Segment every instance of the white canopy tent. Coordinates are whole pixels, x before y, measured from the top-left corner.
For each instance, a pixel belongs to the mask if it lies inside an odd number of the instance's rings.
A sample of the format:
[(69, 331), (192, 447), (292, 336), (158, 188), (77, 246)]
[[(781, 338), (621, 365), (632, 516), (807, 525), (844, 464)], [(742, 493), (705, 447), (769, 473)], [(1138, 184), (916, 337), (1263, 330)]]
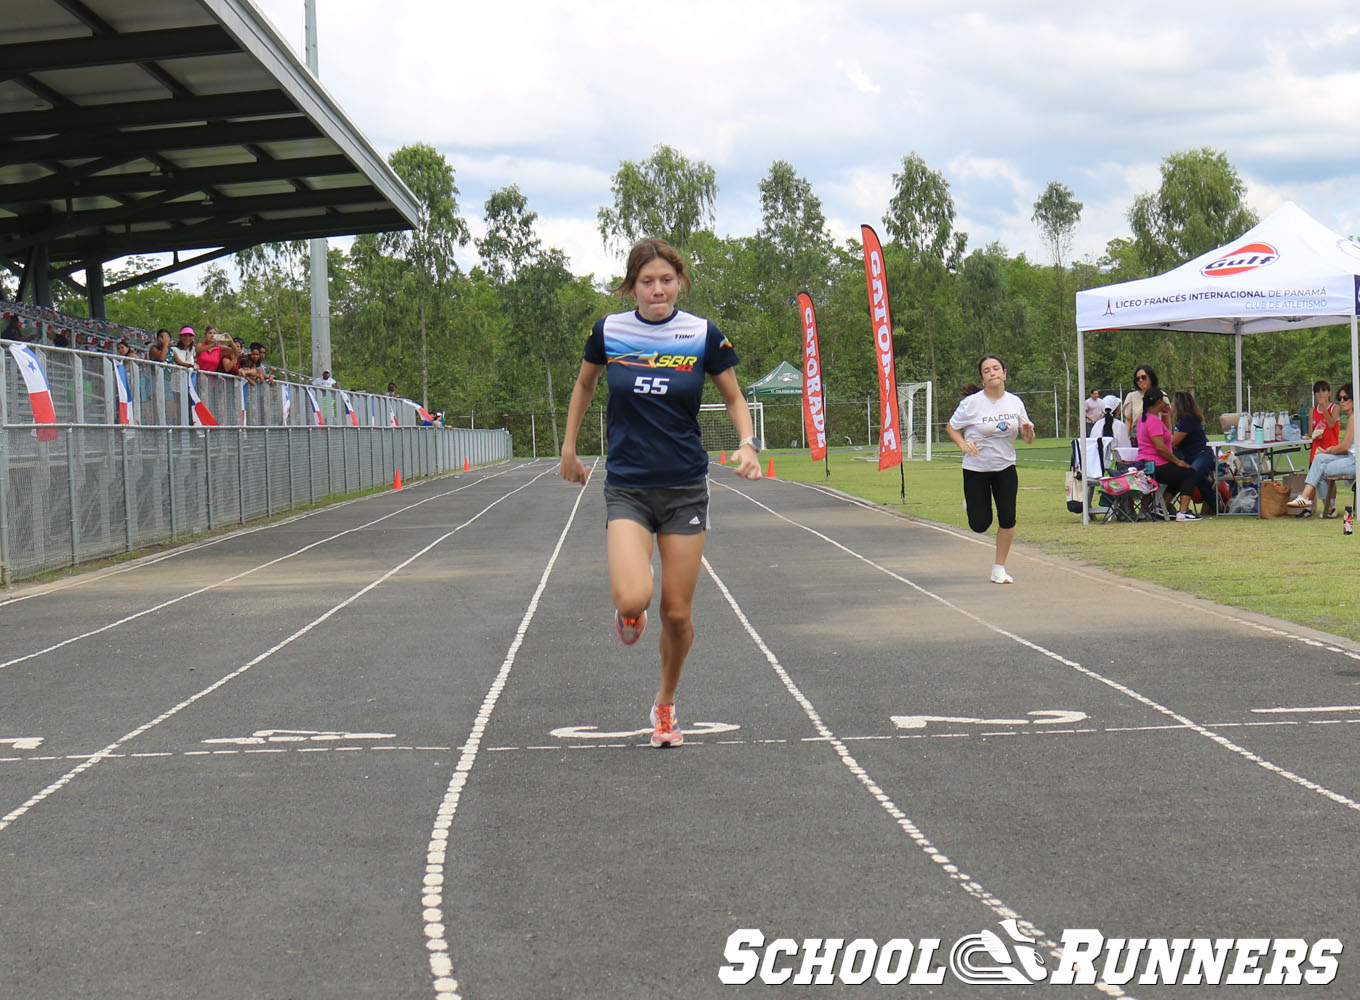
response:
[(1076, 292), (1079, 398), (1085, 399), (1084, 336), (1086, 331), (1139, 329), (1192, 331), (1236, 337), (1236, 406), (1242, 409), (1242, 339), (1244, 335), (1349, 323), (1351, 328), (1352, 383), (1360, 382), (1360, 343), (1357, 339), (1357, 306), (1360, 301), (1360, 243), (1329, 230), (1291, 202), (1286, 203), (1236, 240), (1158, 276)]

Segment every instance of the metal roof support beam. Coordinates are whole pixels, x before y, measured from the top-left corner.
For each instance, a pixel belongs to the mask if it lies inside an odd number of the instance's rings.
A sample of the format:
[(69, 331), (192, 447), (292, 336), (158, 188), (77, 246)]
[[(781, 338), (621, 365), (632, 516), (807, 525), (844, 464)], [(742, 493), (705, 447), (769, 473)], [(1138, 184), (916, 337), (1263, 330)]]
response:
[(104, 279), (103, 262), (98, 260), (92, 260), (85, 263), (86, 285), (86, 292), (91, 318), (101, 320), (107, 319)]
[(46, 244), (39, 244), (30, 249), (25, 268), (25, 280), (32, 289), (34, 303), (41, 307), (51, 308), (53, 300), (52, 296), (49, 252)]
[(361, 176), (343, 156), (336, 155), (270, 160), (212, 167), (103, 175), (98, 172), (143, 158), (138, 155), (103, 158), (72, 170), (59, 172), (33, 181), (0, 186), (0, 204), (12, 204), (58, 198), (111, 196), (166, 191), (182, 195), (204, 190), (210, 186), (323, 177), (352, 173), (356, 178)]
[(207, 252), (190, 258), (179, 258), (176, 254), (173, 263), (123, 279), (107, 287), (106, 294), (113, 294), (210, 261), (234, 254), (254, 243), (243, 242)]
[(203, 26), (128, 33), (109, 36), (90, 36), (0, 45), (0, 78), (8, 79), (29, 73), (97, 67), (199, 56), (233, 54), (239, 51), (237, 43), (218, 25)]
[(216, 146), (235, 146), (253, 143), (314, 139), (321, 135), (317, 126), (301, 116), (283, 118), (221, 123), (191, 127), (177, 127), (129, 132), (109, 132), (98, 135), (80, 135), (66, 134), (42, 139), (0, 141), (0, 166), (89, 155), (91, 148), (105, 154), (138, 153), (145, 155), (155, 152)]
[[(248, 226), (238, 224), (230, 230), (232, 237), (239, 237), (243, 246), (332, 235), (337, 233), (360, 234), (391, 231), (393, 224), (392, 212), (377, 210), (308, 217), (271, 220), (252, 220)], [(128, 235), (118, 234), (100, 238), (72, 237), (54, 242), (50, 248), (54, 260), (83, 260), (97, 255), (107, 260), (144, 252), (147, 237), (134, 233)], [(217, 246), (223, 245), (223, 224), (218, 221), (158, 233), (156, 242), (159, 252)]]
[(209, 199), (209, 204), (175, 201), (185, 192), (165, 192), (130, 202), (117, 208), (73, 213), (62, 217), (59, 225), (40, 231), (33, 228), (52, 217), (42, 213), (15, 217), (16, 221), (29, 235), (22, 239), (8, 242), (0, 241), (0, 257), (35, 242), (61, 236), (74, 235), (87, 230), (112, 226), (128, 221), (153, 222), (179, 222), (187, 220), (191, 224), (212, 219), (227, 220), (267, 213), (295, 213), (302, 209), (381, 204), (381, 199), (370, 186), (356, 186), (339, 189), (325, 189), (233, 198), (222, 195)]
[[(70, 213), (60, 218), (58, 222), (42, 230), (33, 231), (18, 239), (0, 243), (0, 257), (29, 246), (45, 244), (51, 240), (74, 234), (84, 229), (121, 224), (143, 218), (151, 210), (169, 201), (173, 196), (165, 194), (151, 196), (113, 209), (90, 213)], [(39, 219), (26, 220), (31, 225), (39, 223)], [(45, 213), (41, 218), (52, 218)]]
[(49, 136), (71, 131), (99, 131), (107, 129), (111, 114), (115, 114), (120, 128), (206, 122), (223, 118), (240, 119), (266, 115), (295, 113), (292, 102), (284, 95), (272, 89), (253, 92), (167, 99), (163, 100), (78, 106), (0, 114), (0, 139)]

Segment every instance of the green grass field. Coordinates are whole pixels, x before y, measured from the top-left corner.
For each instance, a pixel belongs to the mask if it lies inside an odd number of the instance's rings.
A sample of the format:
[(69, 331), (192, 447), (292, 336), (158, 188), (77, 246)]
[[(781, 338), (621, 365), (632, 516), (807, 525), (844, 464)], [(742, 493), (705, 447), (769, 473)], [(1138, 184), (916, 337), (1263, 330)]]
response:
[[(1040, 439), (1032, 445), (1018, 445), (1020, 488), (1017, 519), (1017, 544), (1033, 546), (1070, 559), (1244, 609), (1259, 612), (1360, 641), (1360, 594), (1350, 594), (1360, 580), (1360, 533), (1344, 537), (1340, 520), (1284, 518), (1268, 520), (1239, 516), (1206, 519), (1198, 522), (1094, 523), (1085, 526), (1064, 507), (1064, 474), (1068, 463), (1067, 439)], [(906, 502), (901, 501), (901, 479), (897, 468), (878, 472), (876, 450), (833, 450), (828, 480), (822, 463), (812, 463), (806, 452), (766, 451), (761, 456), (763, 470), (773, 458), (777, 477), (827, 485), (867, 500), (929, 520), (968, 529), (962, 506), (960, 454), (952, 444), (934, 449), (932, 462), (905, 462)], [(1350, 491), (1343, 491), (1340, 503), (1354, 502)]]

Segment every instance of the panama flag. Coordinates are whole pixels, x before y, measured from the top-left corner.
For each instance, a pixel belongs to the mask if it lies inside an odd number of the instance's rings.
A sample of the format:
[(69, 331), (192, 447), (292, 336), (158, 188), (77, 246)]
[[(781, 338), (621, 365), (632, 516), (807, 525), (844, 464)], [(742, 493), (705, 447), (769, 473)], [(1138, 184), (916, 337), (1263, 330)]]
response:
[(325, 421), (316, 396), (312, 389), (308, 388), (306, 391), (310, 401), (316, 424), (324, 427)]
[(898, 419), (896, 383), (891, 318), (885, 269), (881, 245), (874, 229), (862, 224), (863, 253), (869, 305), (876, 351), (880, 391), (880, 430), (879, 471), (900, 465), (902, 461)]
[(281, 383), (282, 421), (285, 425), (288, 423), (291, 411), (291, 392), (290, 388), (287, 384)]
[(804, 351), (803, 368), (803, 402), (804, 424), (810, 450), (810, 456), (813, 461), (826, 459), (827, 449), (826, 417), (824, 403), (815, 312), (811, 298), (805, 291), (797, 296), (799, 313), (803, 330)]
[(248, 383), (242, 382), (241, 388), (240, 426), (246, 426), (247, 421), (248, 391)]
[(342, 390), (340, 394), (346, 413), (352, 426), (359, 427), (359, 422), (357, 413), (353, 407), (347, 393)]
[(434, 417), (424, 407), (409, 399), (404, 401), (416, 409), (422, 421), (430, 423), (433, 423)]
[(193, 425), (205, 427), (218, 426), (218, 423), (206, 405), (199, 396), (197, 390), (197, 371), (191, 371), (188, 384), (191, 407), (191, 417)]
[(192, 371), (189, 376), (188, 389), (191, 406), (191, 418), (193, 425), (203, 427), (218, 426), (218, 423), (206, 404), (201, 399), (197, 391), (197, 371)]
[(388, 412), (389, 422), (391, 426), (395, 427), (399, 426), (399, 419), (396, 411), (389, 401), (388, 406)]
[[(11, 344), (9, 349), (23, 376), (29, 396), (34, 423), (41, 425), (55, 425), (56, 419), (48, 381), (33, 349), (25, 345)], [(56, 426), (43, 426), (36, 431), (38, 441), (51, 441), (57, 438)]]
[(122, 425), (129, 425), (133, 423), (132, 416), (130, 385), (125, 362), (114, 362), (114, 369), (116, 388), (118, 400), (118, 422)]

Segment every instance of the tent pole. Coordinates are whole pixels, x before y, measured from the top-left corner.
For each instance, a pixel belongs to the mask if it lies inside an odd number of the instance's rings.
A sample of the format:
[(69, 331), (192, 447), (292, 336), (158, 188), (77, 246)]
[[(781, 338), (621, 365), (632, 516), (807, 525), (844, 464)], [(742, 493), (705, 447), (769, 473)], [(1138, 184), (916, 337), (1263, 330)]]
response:
[[(1078, 332), (1077, 350), (1078, 378), (1078, 398), (1082, 401), (1083, 413), (1087, 394), (1085, 379), (1084, 334), (1079, 326)], [(1084, 525), (1090, 523), (1089, 499), (1090, 493), (1086, 480), (1085, 455), (1085, 444), (1080, 449), (1081, 461), (1080, 467), (1082, 474), (1081, 484), (1082, 502), (1082, 518), (1080, 522)], [(1077, 425), (1084, 429), (1084, 419)], [(1056, 429), (1056, 412), (1055, 414), (1055, 431)]]
[(1351, 344), (1352, 384), (1353, 390), (1360, 378), (1360, 342), (1357, 338), (1357, 318), (1354, 311), (1350, 319), (1351, 333)]
[(1234, 320), (1235, 332), (1236, 364), (1236, 395), (1235, 400), (1236, 412), (1242, 413), (1242, 375), (1243, 337), (1241, 319)]

